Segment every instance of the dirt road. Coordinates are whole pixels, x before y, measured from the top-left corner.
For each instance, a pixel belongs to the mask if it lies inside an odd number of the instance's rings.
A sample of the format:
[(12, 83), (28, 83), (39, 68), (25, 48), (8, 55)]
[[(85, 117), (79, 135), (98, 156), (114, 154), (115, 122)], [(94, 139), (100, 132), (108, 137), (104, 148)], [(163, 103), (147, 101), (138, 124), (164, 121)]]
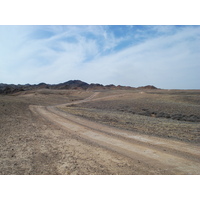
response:
[(67, 132), (77, 136), (81, 139), (88, 142), (88, 143), (97, 145), (105, 150), (114, 152), (124, 157), (129, 158), (145, 166), (148, 166), (156, 170), (165, 171), (165, 174), (200, 174), (200, 146), (188, 143), (177, 141), (170, 139), (165, 139), (151, 136), (143, 135), (130, 131), (122, 130), (104, 125), (71, 115), (61, 110), (62, 107), (80, 103), (92, 101), (94, 97), (98, 95), (98, 93), (94, 93), (93, 95), (88, 98), (84, 100), (78, 101), (71, 103), (54, 106), (35, 106), (31, 105), (30, 109), (33, 113), (40, 114), (44, 118), (55, 125), (59, 126), (62, 129)]

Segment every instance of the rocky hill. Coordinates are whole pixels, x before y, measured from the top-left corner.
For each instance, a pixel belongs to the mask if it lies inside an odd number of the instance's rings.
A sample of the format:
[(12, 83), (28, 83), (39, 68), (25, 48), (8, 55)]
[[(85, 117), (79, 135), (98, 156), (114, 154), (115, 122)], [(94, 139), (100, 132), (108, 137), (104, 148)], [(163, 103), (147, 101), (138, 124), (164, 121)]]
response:
[(154, 86), (152, 85), (148, 85), (146, 86), (138, 87), (138, 89), (158, 89)]
[[(19, 85), (10, 84), (6, 84), (0, 83), (0, 94), (10, 94), (18, 92), (23, 91), (38, 89), (45, 89), (43, 88), (50, 89), (66, 89), (85, 90), (94, 90), (111, 89), (115, 90), (116, 89), (124, 89), (128, 90), (133, 89), (138, 89), (133, 87), (127, 86), (119, 86), (121, 85), (116, 86), (112, 84), (110, 85), (105, 85), (105, 86), (101, 84), (93, 84), (95, 83), (89, 84), (88, 83), (78, 80), (71, 80), (66, 82), (58, 84), (51, 84), (41, 83), (32, 85), (28, 84), (23, 85), (17, 84)], [(156, 87), (152, 86), (146, 86), (142, 87), (137, 88), (139, 89), (157, 89)]]

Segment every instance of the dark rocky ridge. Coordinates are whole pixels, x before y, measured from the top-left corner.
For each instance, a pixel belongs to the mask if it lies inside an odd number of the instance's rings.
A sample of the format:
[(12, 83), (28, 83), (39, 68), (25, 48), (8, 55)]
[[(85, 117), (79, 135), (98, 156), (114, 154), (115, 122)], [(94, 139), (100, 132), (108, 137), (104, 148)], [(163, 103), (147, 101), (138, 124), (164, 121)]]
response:
[[(92, 90), (111, 89), (127, 89), (125, 90), (134, 89), (138, 89), (133, 87), (127, 86), (119, 86), (121, 85), (116, 86), (112, 84), (110, 85), (94, 84), (95, 83), (89, 84), (88, 83), (78, 80), (71, 80), (66, 82), (58, 84), (51, 84), (41, 83), (32, 85), (28, 84), (23, 85), (17, 84), (19, 85), (9, 84), (5, 84), (1, 83), (0, 86), (0, 94), (10, 94), (22, 91), (24, 91), (36, 89), (44, 89), (42, 88), (51, 89), (68, 89), (87, 90)], [(142, 87), (137, 88), (139, 89), (157, 89), (156, 87), (152, 86), (146, 86)]]

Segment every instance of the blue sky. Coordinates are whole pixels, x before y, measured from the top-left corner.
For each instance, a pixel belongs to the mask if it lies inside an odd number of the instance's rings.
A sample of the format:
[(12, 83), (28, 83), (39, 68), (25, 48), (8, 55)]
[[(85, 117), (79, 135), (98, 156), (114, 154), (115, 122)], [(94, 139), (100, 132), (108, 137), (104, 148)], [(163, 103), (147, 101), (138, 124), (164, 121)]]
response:
[(119, 85), (127, 85), (136, 87), (150, 84), (160, 88), (169, 89), (200, 89), (200, 26), (124, 26), (73, 26), (69, 25), (59, 26), (32, 26), (4, 26), (3, 24), (0, 28), (0, 83), (31, 84), (43, 82), (55, 84), (71, 80), (78, 79), (90, 83), (112, 84)]

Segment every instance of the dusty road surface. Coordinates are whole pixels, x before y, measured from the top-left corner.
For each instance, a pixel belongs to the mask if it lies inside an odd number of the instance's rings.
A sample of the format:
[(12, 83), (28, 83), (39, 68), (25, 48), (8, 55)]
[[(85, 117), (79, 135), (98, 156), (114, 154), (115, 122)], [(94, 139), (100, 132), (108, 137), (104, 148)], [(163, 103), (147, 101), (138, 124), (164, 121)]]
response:
[(200, 174), (200, 95), (200, 91), (196, 90), (191, 91), (175, 90), (170, 91), (166, 90), (99, 90), (95, 91), (89, 90), (68, 90), (36, 89), (38, 90), (23, 91), (9, 95), (0, 95), (0, 174), (69, 174), (73, 175), (78, 174), (152, 174)]
[[(68, 106), (92, 102), (108, 98), (106, 97), (99, 97), (98, 99), (99, 92), (95, 92), (90, 96), (83, 100), (74, 101), (71, 103), (59, 104), (61, 105), (48, 106), (30, 105), (29, 107), (34, 116), (43, 120), (56, 127), (62, 132), (62, 137), (59, 138), (64, 141), (71, 136), (71, 140), (76, 139), (79, 145), (76, 145), (76, 149), (73, 156), (71, 158), (72, 160), (74, 155), (79, 153), (79, 158), (77, 158), (79, 164), (76, 163), (79, 169), (75, 168), (67, 168), (67, 161), (58, 168), (59, 174), (200, 174), (200, 146), (197, 144), (193, 144), (168, 138), (163, 138), (150, 135), (139, 134), (139, 133), (105, 125), (80, 117), (70, 114), (62, 109)], [(92, 169), (94, 162), (97, 167)], [(81, 164), (86, 169), (81, 169)], [(52, 137), (58, 137), (58, 135), (52, 135)], [(62, 156), (66, 156), (63, 151)], [(84, 147), (80, 145), (82, 143)]]

